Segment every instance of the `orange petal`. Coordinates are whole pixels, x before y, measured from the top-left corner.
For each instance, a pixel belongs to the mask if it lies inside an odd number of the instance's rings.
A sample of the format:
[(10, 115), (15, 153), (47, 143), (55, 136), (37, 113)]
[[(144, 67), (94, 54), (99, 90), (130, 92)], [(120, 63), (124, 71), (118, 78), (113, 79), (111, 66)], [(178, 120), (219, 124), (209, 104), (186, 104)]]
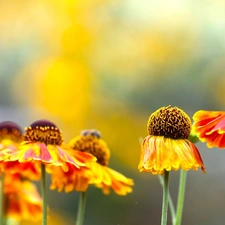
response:
[(173, 170), (177, 170), (181, 168), (185, 170), (193, 169), (196, 170), (200, 167), (204, 173), (205, 172), (205, 168), (202, 160), (197, 148), (189, 141), (185, 139), (176, 139), (166, 138), (162, 136), (148, 136), (143, 140), (141, 148), (140, 161), (138, 167), (139, 171), (151, 172), (153, 174), (163, 174), (165, 169), (168, 171)]
[(194, 120), (193, 129), (199, 137), (199, 139), (203, 142), (207, 142), (207, 146), (211, 148), (215, 146), (219, 148), (224, 148), (225, 146), (225, 112), (219, 111), (209, 111), (199, 110), (201, 111), (196, 112), (193, 117)]

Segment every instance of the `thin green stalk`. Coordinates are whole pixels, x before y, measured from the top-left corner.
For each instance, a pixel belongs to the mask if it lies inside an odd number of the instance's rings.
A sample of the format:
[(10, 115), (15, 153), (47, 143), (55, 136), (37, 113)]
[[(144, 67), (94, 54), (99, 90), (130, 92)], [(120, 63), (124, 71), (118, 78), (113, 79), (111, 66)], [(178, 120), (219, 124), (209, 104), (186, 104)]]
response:
[[(172, 222), (172, 224), (175, 224), (176, 218), (176, 214), (172, 198), (169, 192), (168, 198), (168, 202), (171, 216)], [(162, 187), (164, 186), (164, 181), (161, 175), (158, 175), (159, 181)]]
[(85, 211), (85, 207), (87, 196), (87, 192), (81, 192), (79, 200), (78, 211), (76, 225), (83, 225)]
[(0, 177), (1, 186), (0, 195), (0, 225), (3, 225), (4, 223), (4, 174), (3, 171)]
[(183, 209), (185, 193), (186, 182), (187, 172), (181, 169), (180, 172), (180, 173), (179, 190), (177, 203), (177, 207), (176, 220), (175, 225), (181, 225)]
[(167, 220), (168, 204), (169, 188), (169, 171), (166, 171), (165, 169), (164, 173), (164, 177), (163, 194), (162, 208), (161, 225), (165, 225), (167, 224)]
[(42, 178), (41, 189), (43, 202), (42, 211), (42, 225), (47, 225), (47, 208), (46, 193), (46, 177), (45, 164), (41, 164), (41, 180)]

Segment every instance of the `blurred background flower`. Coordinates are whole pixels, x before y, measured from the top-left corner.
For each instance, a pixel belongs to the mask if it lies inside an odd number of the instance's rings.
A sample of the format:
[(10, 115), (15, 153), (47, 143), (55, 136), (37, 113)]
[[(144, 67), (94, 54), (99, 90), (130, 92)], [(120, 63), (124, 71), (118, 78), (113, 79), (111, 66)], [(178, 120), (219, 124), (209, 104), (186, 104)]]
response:
[[(111, 158), (109, 166), (134, 179), (135, 184), (133, 193), (122, 198), (112, 193), (109, 197), (105, 197), (100, 190), (90, 189), (91, 194), (88, 200), (85, 223), (95, 225), (119, 225), (159, 224), (161, 207), (161, 189), (156, 176), (139, 173), (137, 169), (140, 149), (139, 139), (147, 136), (146, 125), (149, 115), (158, 108), (169, 104), (184, 109), (191, 117), (198, 109), (224, 110), (225, 80), (224, 72), (225, 50), (224, 36), (225, 26), (225, 1), (206, 1), (202, 2), (173, 0), (169, 2), (146, 0), (139, 1), (133, 0), (94, 0), (90, 1), (78, 0), (42, 0), (36, 1), (32, 0), (10, 1), (2, 0), (0, 10), (0, 97), (0, 120), (12, 120), (23, 126), (27, 126), (34, 121), (43, 118), (53, 121), (62, 129), (66, 141), (79, 134), (80, 130), (95, 128), (101, 130), (111, 151)], [(224, 211), (225, 193), (224, 152), (206, 150), (206, 145), (199, 142), (198, 146), (206, 167), (206, 175), (194, 172), (189, 173), (183, 220), (183, 225), (196, 224), (203, 225), (221, 224), (225, 219)], [(73, 213), (78, 201), (77, 193), (59, 194), (55, 191), (48, 194), (51, 211), (70, 218), (74, 218)], [(174, 172), (170, 188), (172, 195), (176, 196), (178, 173)]]

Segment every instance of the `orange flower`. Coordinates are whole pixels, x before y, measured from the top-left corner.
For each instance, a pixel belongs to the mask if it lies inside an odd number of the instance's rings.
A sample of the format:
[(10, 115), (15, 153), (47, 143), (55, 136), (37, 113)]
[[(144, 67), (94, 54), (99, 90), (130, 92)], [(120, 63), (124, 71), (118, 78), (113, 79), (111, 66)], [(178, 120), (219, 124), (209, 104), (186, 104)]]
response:
[(59, 130), (56, 125), (49, 121), (45, 120), (38, 120), (30, 125), (26, 130), (24, 137), (24, 142), (21, 143), (18, 151), (11, 151), (9, 155), (10, 155), (8, 161), (17, 161), (21, 163), (24, 162), (33, 162), (31, 163), (40, 162), (52, 166), (61, 166), (65, 172), (68, 170), (68, 164), (71, 164), (78, 168), (85, 166), (85, 159), (89, 160), (90, 156), (86, 154), (78, 154), (74, 158), (70, 153), (72, 150), (67, 146), (63, 142), (62, 136)]
[(103, 166), (100, 164), (92, 166), (95, 167), (95, 171), (100, 174), (102, 173), (102, 178), (101, 182), (98, 182), (98, 180), (94, 181), (92, 181), (95, 185), (96, 187), (101, 188), (104, 194), (108, 194), (110, 193), (110, 189), (114, 190), (116, 194), (124, 196), (125, 195), (132, 192), (132, 187), (134, 184), (133, 180), (124, 176), (124, 175), (106, 166)]
[(186, 113), (180, 109), (176, 107), (167, 106), (159, 109), (150, 115), (148, 122), (147, 127), (149, 134), (143, 141), (141, 147), (140, 161), (138, 167), (139, 171), (151, 172), (153, 174), (163, 174), (165, 169), (168, 171), (173, 170), (177, 170), (180, 168), (187, 170), (191, 169), (196, 170), (200, 167), (204, 173), (205, 169), (203, 162), (196, 146), (188, 140), (190, 134), (191, 128), (191, 123), (190, 119)]
[(18, 147), (22, 140), (22, 131), (20, 127), (15, 123), (11, 121), (5, 121), (0, 123), (0, 165), (1, 171), (5, 173), (9, 173), (13, 174), (17, 173), (26, 178), (38, 180), (40, 176), (40, 172), (33, 163), (28, 162), (24, 163), (19, 163), (18, 161), (12, 162), (7, 161), (14, 151), (15, 153), (18, 149)]
[[(93, 176), (94, 176), (92, 171), (88, 168), (90, 161), (96, 161), (96, 157), (95, 159), (91, 154), (86, 154), (85, 158), (86, 164), (87, 167), (82, 167), (78, 169), (71, 164), (67, 163), (68, 169), (69, 170), (65, 171), (60, 167), (49, 168), (48, 171), (52, 176), (51, 175), (52, 182), (50, 188), (52, 190), (56, 189), (60, 192), (64, 190), (68, 193), (74, 190), (83, 192), (87, 190), (89, 183)], [(78, 151), (74, 151), (71, 155), (78, 155), (79, 153), (83, 154), (84, 153)], [(89, 163), (87, 165), (87, 155), (90, 155), (89, 160), (88, 158)]]
[(108, 167), (108, 163), (110, 156), (110, 152), (105, 142), (99, 138), (101, 137), (99, 132), (95, 130), (88, 130), (82, 132), (80, 136), (76, 137), (70, 141), (69, 145), (75, 150), (79, 150), (81, 152), (89, 153), (93, 155), (97, 158), (97, 162), (92, 161), (87, 163), (87, 167), (91, 169), (81, 170), (78, 171), (73, 169), (66, 173), (57, 171), (53, 171), (52, 178), (52, 188), (58, 188), (60, 190), (70, 191), (74, 190), (78, 191), (80, 190), (84, 191), (88, 188), (89, 184), (93, 184), (97, 187), (102, 188), (103, 192), (106, 194), (108, 194), (112, 188), (118, 195), (125, 195), (128, 193), (132, 192), (133, 180), (124, 176), (120, 173)]
[(200, 110), (195, 113), (193, 117), (194, 122), (193, 127), (193, 131), (198, 135), (199, 139), (203, 142), (207, 142), (207, 147), (211, 148), (215, 146), (219, 148), (224, 148), (225, 146), (225, 112), (221, 111), (208, 111)]
[(5, 217), (8, 219), (14, 219), (19, 221), (22, 220), (28, 220), (37, 221), (41, 219), (42, 215), (42, 200), (35, 186), (35, 185), (28, 181), (23, 180), (23, 182), (18, 175), (11, 175), (7, 174), (5, 177), (4, 186), (4, 196), (5, 203), (4, 207), (5, 211)]

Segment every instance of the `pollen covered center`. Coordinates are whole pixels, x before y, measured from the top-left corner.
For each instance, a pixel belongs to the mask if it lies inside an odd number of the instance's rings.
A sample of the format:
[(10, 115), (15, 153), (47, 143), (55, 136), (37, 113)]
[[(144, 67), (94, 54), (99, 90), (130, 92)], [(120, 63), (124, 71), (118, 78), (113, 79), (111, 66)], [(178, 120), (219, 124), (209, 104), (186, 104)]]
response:
[(63, 141), (61, 133), (57, 126), (53, 123), (49, 121), (45, 120), (38, 120), (30, 125), (27, 129), (26, 127), (26, 132), (24, 135), (24, 140), (27, 141), (42, 142), (46, 144), (57, 145), (61, 145)]
[(150, 115), (147, 126), (148, 131), (150, 135), (161, 136), (162, 136), (174, 139), (187, 139), (190, 134), (191, 130), (191, 121), (188, 115), (182, 110), (176, 107), (166, 106), (168, 107), (163, 107), (159, 109)]
[(104, 141), (98, 138), (98, 136), (94, 135), (91, 133), (82, 133), (83, 136), (80, 136), (70, 143), (72, 148), (75, 150), (78, 150), (84, 152), (89, 153), (93, 155), (97, 158), (97, 162), (102, 165), (105, 166), (107, 166), (109, 162), (110, 155), (110, 151), (108, 148), (108, 147)]

